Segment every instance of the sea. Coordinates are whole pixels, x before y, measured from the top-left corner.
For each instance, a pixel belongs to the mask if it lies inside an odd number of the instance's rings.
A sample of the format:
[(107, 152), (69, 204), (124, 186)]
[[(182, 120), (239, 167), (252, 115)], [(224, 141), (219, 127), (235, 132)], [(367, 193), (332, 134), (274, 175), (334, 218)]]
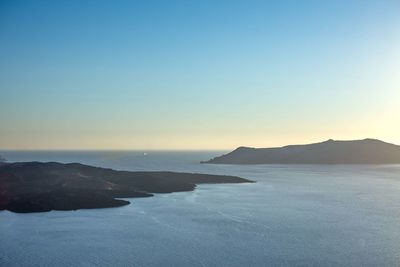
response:
[(114, 208), (22, 214), (0, 211), (0, 266), (169, 266), (173, 267), (188, 266), (342, 266), (400, 266), (400, 165), (223, 165), (199, 164), (204, 160), (220, 155), (226, 151), (0, 151), (1, 155), (11, 162), (24, 161), (39, 161), (76, 162), (119, 170), (142, 171), (166, 170), (171, 171), (234, 175), (257, 181), (250, 184), (225, 184), (199, 185), (195, 191), (166, 194), (157, 194), (151, 198), (133, 198), (128, 206)]

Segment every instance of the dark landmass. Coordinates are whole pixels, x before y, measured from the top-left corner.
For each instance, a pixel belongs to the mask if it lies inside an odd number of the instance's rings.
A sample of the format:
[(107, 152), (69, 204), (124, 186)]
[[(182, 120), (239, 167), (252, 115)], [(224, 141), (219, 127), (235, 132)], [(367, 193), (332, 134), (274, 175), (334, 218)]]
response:
[(6, 163), (6, 159), (0, 155), (0, 165), (2, 165)]
[(37, 212), (42, 212), (54, 210), (69, 210), (125, 206), (131, 202), (114, 198), (152, 197), (154, 193), (166, 193), (188, 191), (194, 190), (197, 184), (212, 183), (247, 183), (252, 181), (233, 176), (212, 175), (202, 174), (166, 172), (137, 172), (123, 171), (94, 167), (77, 163), (65, 164), (53, 162), (46, 163), (36, 162), (25, 162), (21, 163), (3, 163), (0, 167), (0, 210), (7, 210), (20, 213)]
[(258, 148), (240, 147), (229, 153), (202, 163), (223, 164), (400, 164), (400, 146), (373, 139), (363, 139), (365, 140), (343, 141), (339, 141), (329, 140), (324, 142), (304, 145), (292, 145), (275, 148)]

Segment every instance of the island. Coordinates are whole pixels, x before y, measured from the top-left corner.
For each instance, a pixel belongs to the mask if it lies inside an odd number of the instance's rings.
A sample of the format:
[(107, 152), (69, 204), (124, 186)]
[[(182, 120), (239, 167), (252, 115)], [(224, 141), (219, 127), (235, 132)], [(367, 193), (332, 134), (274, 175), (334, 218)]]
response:
[(323, 142), (303, 145), (290, 145), (282, 147), (266, 148), (260, 148), (240, 147), (229, 153), (201, 163), (222, 164), (400, 164), (400, 146), (388, 143), (375, 139), (371, 139), (367, 138), (362, 140), (340, 141), (336, 141), (331, 139)]
[(40, 212), (55, 210), (70, 210), (117, 207), (129, 204), (129, 200), (117, 199), (124, 198), (151, 197), (155, 193), (166, 193), (192, 191), (198, 184), (235, 183), (250, 183), (254, 181), (232, 176), (169, 172), (142, 172), (122, 171), (85, 165), (77, 163), (66, 164), (54, 162), (21, 162), (17, 163), (4, 163), (0, 165), (0, 210), (6, 210), (19, 213)]

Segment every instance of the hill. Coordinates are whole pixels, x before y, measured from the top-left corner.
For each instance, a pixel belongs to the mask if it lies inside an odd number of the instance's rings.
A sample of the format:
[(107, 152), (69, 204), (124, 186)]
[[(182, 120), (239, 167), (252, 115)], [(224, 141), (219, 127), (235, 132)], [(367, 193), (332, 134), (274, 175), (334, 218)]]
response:
[(335, 141), (331, 139), (324, 142), (302, 145), (291, 145), (282, 147), (270, 148), (260, 148), (240, 147), (229, 153), (202, 163), (223, 164), (396, 164), (400, 163), (400, 146), (373, 139), (369, 139), (346, 141)]

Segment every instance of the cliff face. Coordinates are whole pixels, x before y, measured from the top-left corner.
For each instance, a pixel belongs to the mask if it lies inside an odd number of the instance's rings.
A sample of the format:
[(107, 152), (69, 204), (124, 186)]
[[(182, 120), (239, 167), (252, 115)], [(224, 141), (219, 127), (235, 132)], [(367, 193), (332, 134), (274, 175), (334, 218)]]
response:
[(16, 212), (40, 212), (54, 210), (73, 210), (85, 208), (96, 208), (115, 207), (129, 204), (129, 201), (114, 199), (116, 198), (139, 197), (150, 197), (154, 193), (167, 193), (194, 190), (196, 185), (202, 183), (245, 183), (250, 181), (242, 178), (231, 176), (165, 172), (139, 172), (119, 171), (74, 163), (70, 164), (64, 164), (53, 162), (46, 163), (34, 162), (27, 162), (23, 163), (7, 163), (0, 166), (0, 210), (8, 210)]
[(400, 146), (383, 142), (375, 139), (363, 139), (365, 140), (343, 141), (339, 141), (329, 140), (324, 142), (305, 145), (292, 145), (275, 148), (255, 148), (241, 147), (227, 154), (210, 160), (204, 163), (225, 164), (396, 164), (400, 163)]

